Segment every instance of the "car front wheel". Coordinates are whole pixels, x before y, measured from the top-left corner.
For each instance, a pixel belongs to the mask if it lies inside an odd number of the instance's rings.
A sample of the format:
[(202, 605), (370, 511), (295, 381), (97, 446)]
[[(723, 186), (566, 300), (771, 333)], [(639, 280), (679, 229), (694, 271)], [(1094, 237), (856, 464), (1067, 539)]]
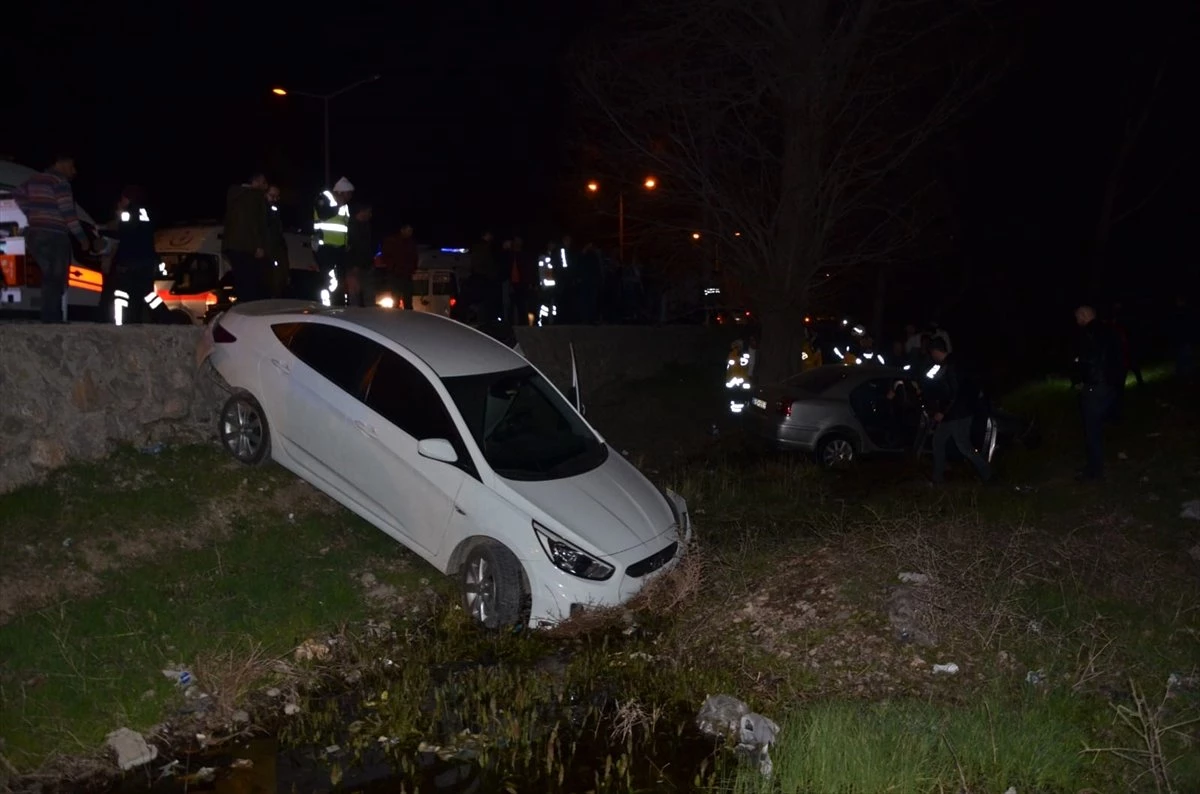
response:
[(490, 630), (520, 624), (524, 591), (521, 564), (505, 546), (490, 542), (476, 545), (467, 556), (461, 575), (464, 608), (475, 622)]
[(260, 465), (269, 459), (270, 438), (268, 422), (261, 406), (251, 395), (245, 392), (237, 392), (226, 401), (220, 415), (219, 424), (219, 434), (222, 444), (235, 459), (246, 465)]

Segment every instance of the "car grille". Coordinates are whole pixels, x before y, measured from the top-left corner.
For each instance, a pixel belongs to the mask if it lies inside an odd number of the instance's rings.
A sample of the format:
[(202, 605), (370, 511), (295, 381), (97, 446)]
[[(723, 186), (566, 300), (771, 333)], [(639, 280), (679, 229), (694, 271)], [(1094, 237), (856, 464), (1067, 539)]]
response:
[(657, 570), (673, 559), (679, 544), (675, 542), (651, 556), (629, 566), (626, 570), (626, 575), (633, 578), (639, 578)]

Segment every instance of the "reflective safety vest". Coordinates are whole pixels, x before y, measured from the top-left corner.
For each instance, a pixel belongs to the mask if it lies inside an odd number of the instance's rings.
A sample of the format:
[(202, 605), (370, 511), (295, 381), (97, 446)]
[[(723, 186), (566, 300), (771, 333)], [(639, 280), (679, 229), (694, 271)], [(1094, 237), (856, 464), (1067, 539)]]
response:
[(336, 199), (331, 191), (326, 190), (322, 192), (314, 209), (314, 215), (313, 234), (314, 246), (327, 246), (345, 248), (347, 239), (350, 210), (348, 204), (338, 205)]

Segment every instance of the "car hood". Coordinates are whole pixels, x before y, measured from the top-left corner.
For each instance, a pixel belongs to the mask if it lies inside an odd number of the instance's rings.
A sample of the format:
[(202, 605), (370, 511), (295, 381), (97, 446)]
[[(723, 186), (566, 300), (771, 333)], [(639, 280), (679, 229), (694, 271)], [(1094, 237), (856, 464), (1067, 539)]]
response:
[(675, 522), (674, 514), (661, 492), (620, 454), (609, 454), (604, 464), (594, 470), (569, 478), (545, 481), (523, 481), (505, 480), (507, 485), (570, 531), (582, 542), (603, 554), (619, 554), (652, 540), (668, 530)]

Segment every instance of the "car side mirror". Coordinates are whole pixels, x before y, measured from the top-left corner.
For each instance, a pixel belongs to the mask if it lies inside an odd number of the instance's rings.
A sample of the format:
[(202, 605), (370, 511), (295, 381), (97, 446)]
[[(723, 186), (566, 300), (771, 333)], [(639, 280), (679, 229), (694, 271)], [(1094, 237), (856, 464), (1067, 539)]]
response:
[(459, 457), (453, 446), (446, 438), (431, 438), (419, 441), (417, 450), (419, 455), (425, 458), (451, 464), (457, 463)]

